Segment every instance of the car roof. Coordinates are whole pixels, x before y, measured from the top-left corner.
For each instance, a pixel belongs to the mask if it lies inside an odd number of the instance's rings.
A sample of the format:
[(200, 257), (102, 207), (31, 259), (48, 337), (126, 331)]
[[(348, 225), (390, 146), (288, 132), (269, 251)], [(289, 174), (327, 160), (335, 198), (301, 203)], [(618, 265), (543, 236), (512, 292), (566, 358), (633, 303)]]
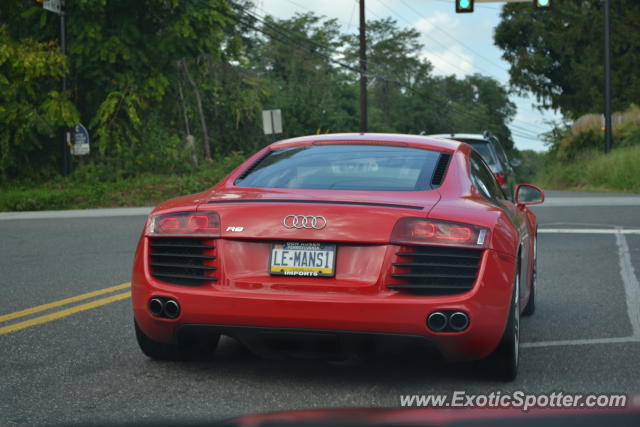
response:
[(325, 142), (338, 143), (390, 143), (389, 145), (400, 144), (415, 148), (425, 148), (440, 151), (454, 152), (459, 148), (462, 142), (418, 135), (381, 133), (341, 133), (339, 134), (326, 134), (312, 135), (288, 139), (276, 142), (270, 145), (270, 148), (274, 149)]

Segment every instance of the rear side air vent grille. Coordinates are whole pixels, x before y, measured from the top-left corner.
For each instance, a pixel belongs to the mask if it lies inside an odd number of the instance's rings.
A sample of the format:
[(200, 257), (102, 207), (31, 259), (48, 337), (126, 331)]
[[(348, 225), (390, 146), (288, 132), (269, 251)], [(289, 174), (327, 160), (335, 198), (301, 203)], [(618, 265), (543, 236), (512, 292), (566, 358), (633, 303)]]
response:
[(433, 187), (437, 187), (441, 185), (447, 169), (450, 160), (451, 154), (447, 153), (442, 153), (440, 156), (432, 177), (431, 183)]
[(214, 239), (193, 238), (189, 237), (184, 238), (163, 237), (159, 238), (151, 238), (149, 246), (149, 265), (152, 276), (162, 281), (181, 285), (196, 286), (208, 282), (216, 281), (215, 273), (217, 269), (217, 261), (215, 243)]
[(394, 263), (387, 288), (401, 291), (415, 295), (449, 295), (463, 293), (472, 289), (478, 273), (483, 250), (449, 247), (425, 246), (408, 246), (402, 248), (397, 254), (397, 262)]

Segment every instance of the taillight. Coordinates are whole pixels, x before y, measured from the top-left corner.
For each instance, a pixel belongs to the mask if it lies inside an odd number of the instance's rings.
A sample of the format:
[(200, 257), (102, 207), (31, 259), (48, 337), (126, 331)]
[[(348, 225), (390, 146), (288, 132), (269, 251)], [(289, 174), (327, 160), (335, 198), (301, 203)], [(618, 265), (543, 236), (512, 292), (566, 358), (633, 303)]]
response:
[(499, 185), (504, 185), (506, 181), (505, 179), (505, 175), (501, 173), (495, 173), (494, 175)]
[(488, 230), (483, 227), (467, 224), (446, 221), (425, 219), (421, 218), (401, 218), (394, 227), (391, 238), (391, 243), (402, 244), (422, 244), (481, 248), (485, 247), (488, 241)]
[(149, 219), (147, 229), (147, 235), (152, 236), (187, 236), (220, 237), (220, 220), (217, 212), (180, 212), (171, 214), (155, 215)]

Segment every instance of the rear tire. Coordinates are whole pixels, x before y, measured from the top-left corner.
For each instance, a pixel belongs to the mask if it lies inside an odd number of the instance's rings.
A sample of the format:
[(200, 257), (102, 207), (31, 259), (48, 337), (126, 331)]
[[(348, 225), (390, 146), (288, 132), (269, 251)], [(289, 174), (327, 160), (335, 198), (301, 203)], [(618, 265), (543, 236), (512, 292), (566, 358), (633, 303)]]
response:
[[(523, 316), (530, 316), (534, 314), (536, 306), (535, 301), (536, 292), (537, 276), (537, 246), (534, 250), (534, 258), (530, 288), (530, 293), (528, 301), (522, 313)], [(537, 241), (537, 232), (536, 234), (536, 243)]]
[(534, 265), (532, 275), (529, 299), (522, 313), (523, 316), (530, 316), (534, 314), (536, 306), (535, 303), (536, 281), (536, 267), (537, 261), (534, 261)]
[(490, 366), (496, 378), (502, 381), (509, 382), (513, 381), (517, 376), (519, 363), (520, 313), (519, 307), (520, 269), (518, 265), (514, 287), (513, 296), (510, 307), (510, 311), (505, 331), (500, 343), (495, 351), (489, 358)]
[(148, 357), (155, 360), (185, 361), (190, 360), (209, 360), (213, 357), (220, 335), (208, 336), (205, 339), (195, 339), (188, 342), (177, 344), (168, 344), (155, 341), (145, 335), (134, 320), (135, 333), (138, 344), (142, 352)]

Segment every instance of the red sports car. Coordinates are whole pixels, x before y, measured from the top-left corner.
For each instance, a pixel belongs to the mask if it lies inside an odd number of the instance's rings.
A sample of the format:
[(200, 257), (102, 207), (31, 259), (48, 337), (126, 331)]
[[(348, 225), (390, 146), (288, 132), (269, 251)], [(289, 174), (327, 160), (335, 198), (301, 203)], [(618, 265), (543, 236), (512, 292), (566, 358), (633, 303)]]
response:
[(526, 206), (543, 202), (543, 191), (526, 183), (517, 187), (513, 203), (506, 199), (488, 166), (469, 145), (454, 141), (407, 135), (371, 134), (339, 134), (302, 137), (276, 142), (258, 152), (210, 190), (161, 203), (150, 215), (138, 245), (133, 266), (132, 299), (137, 339), (142, 350), (150, 358), (169, 359), (212, 353), (221, 334), (276, 348), (294, 337), (320, 351), (383, 338), (414, 340), (430, 344), (448, 359), (469, 360), (490, 357), (497, 374), (508, 380), (517, 374), (520, 314), (533, 314), (536, 274), (536, 217)]

